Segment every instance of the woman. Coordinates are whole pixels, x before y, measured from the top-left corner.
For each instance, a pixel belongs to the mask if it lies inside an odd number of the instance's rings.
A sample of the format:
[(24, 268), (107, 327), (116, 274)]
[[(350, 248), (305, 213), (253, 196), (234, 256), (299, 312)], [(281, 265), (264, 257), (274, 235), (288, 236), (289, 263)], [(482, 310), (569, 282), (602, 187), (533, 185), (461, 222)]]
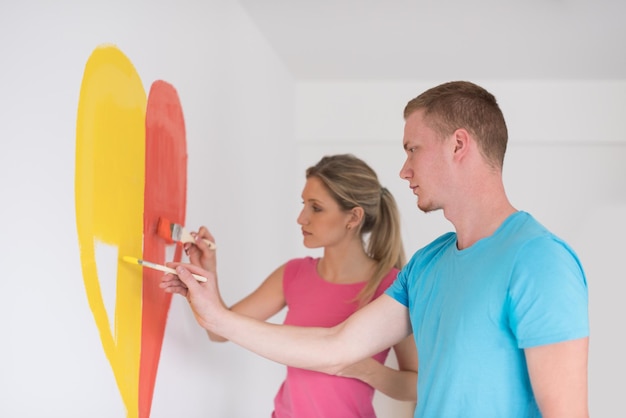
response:
[[(382, 294), (393, 281), (405, 261), (400, 229), (399, 214), (395, 200), (389, 191), (381, 186), (375, 172), (363, 161), (349, 154), (325, 156), (315, 165), (307, 169), (302, 197), (304, 206), (297, 220), (302, 229), (304, 245), (308, 248), (323, 248), (323, 255), (318, 258), (307, 257), (289, 260), (272, 272), (254, 292), (232, 306), (231, 310), (261, 320), (267, 320), (287, 306), (285, 324), (304, 326), (333, 326), (341, 322), (357, 309)], [(389, 349), (342, 370), (337, 376), (296, 368), (288, 367), (287, 375), (274, 400), (275, 407), (272, 417), (332, 417), (351, 418), (376, 417), (372, 402), (375, 389), (397, 400), (416, 401), (417, 356), (413, 335), (393, 347), (398, 363), (398, 371), (384, 365)], [(191, 263), (210, 271), (217, 271), (215, 254), (202, 239), (215, 240), (204, 226), (195, 234), (196, 242), (185, 247)], [(226, 341), (222, 337), (209, 333), (212, 341)]]

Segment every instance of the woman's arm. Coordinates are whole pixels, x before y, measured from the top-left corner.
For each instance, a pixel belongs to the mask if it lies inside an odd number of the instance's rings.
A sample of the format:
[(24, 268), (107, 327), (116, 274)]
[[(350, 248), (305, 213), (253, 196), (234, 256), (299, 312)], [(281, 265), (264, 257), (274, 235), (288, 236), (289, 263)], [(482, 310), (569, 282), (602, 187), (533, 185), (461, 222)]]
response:
[(375, 389), (396, 400), (417, 402), (417, 375), (418, 357), (413, 334), (411, 334), (393, 347), (398, 363), (398, 370), (388, 367), (371, 357), (349, 366), (338, 373), (339, 376), (355, 378), (361, 380), (375, 388)]

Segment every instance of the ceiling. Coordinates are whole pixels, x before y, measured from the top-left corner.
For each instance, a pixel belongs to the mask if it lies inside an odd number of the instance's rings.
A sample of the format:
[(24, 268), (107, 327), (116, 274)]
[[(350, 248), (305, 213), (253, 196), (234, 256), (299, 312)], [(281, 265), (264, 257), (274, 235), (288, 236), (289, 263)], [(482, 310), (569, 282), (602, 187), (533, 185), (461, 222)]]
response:
[(368, 80), (535, 79), (579, 79), (587, 80), (626, 79), (626, 1), (620, 0), (319, 0), (238, 0), (297, 80)]

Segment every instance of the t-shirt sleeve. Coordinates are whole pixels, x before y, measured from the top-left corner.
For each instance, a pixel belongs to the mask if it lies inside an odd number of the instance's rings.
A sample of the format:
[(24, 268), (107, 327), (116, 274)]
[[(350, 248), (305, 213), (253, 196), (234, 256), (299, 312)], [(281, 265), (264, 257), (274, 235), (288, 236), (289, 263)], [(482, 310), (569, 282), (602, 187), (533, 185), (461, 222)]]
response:
[(567, 244), (552, 235), (534, 239), (521, 250), (514, 265), (509, 291), (510, 315), (510, 326), (517, 339), (519, 348), (525, 348), (585, 337), (589, 335), (588, 308), (588, 292), (586, 278), (578, 257)]
[(390, 296), (402, 304), (407, 307), (409, 306), (408, 296), (407, 279), (407, 267), (405, 266), (398, 274), (396, 278), (389, 288), (384, 293)]

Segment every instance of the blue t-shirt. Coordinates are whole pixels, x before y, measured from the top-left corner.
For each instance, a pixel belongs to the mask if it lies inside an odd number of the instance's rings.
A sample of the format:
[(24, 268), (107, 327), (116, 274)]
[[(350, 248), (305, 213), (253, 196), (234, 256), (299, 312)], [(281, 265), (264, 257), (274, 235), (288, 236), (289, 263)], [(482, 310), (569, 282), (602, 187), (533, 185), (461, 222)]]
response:
[(456, 233), (445, 234), (415, 253), (386, 294), (408, 307), (419, 356), (417, 418), (528, 418), (541, 416), (530, 385), (523, 349), (530, 347), (586, 337), (589, 333), (587, 284), (583, 269), (574, 251), (564, 242), (546, 229), (526, 212), (516, 212), (507, 218), (494, 234), (463, 250), (456, 249)]

